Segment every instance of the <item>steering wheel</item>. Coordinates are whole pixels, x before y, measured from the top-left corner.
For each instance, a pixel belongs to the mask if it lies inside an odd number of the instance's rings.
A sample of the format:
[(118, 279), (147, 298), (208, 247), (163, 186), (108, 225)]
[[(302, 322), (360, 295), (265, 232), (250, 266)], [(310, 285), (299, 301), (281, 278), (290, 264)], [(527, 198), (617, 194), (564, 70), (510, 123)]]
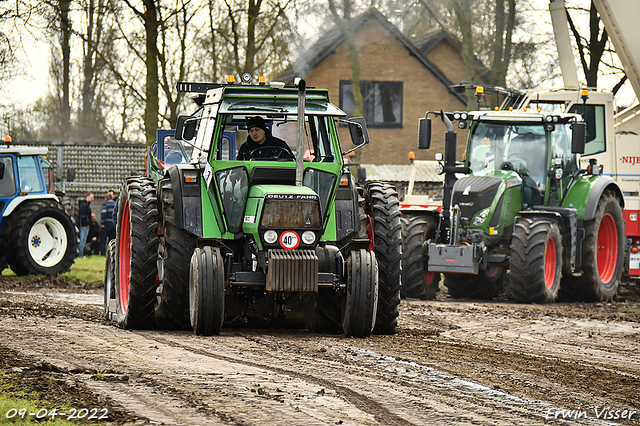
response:
[[(291, 159), (292, 157), (290, 152), (286, 148), (279, 146), (267, 146), (263, 147), (260, 147), (251, 151), (249, 155), (250, 160), (267, 160), (274, 159), (278, 160), (283, 159)], [(270, 151), (277, 150), (277, 153), (270, 152), (274, 154), (263, 158), (261, 155), (264, 152), (268, 152)], [(254, 158), (254, 154), (257, 156)]]

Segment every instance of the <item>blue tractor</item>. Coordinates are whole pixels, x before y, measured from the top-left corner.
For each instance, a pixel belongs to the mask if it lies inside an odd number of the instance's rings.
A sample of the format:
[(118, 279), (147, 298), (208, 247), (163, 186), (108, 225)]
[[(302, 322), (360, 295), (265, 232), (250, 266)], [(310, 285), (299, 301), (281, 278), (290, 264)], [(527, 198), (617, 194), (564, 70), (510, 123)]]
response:
[[(68, 271), (74, 262), (78, 251), (78, 234), (74, 223), (56, 196), (47, 192), (51, 185), (51, 166), (42, 156), (47, 154), (47, 148), (39, 148), (10, 145), (11, 138), (7, 137), (4, 145), (0, 147), (0, 272), (8, 266), (18, 275), (61, 273)], [(49, 180), (44, 177), (47, 169)]]

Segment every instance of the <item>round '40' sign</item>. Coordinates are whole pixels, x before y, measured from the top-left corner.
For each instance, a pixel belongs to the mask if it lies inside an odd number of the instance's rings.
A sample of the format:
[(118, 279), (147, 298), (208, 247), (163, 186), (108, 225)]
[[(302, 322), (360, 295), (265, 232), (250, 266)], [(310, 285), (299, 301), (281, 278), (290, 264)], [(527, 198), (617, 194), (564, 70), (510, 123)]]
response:
[(280, 239), (280, 243), (283, 248), (288, 249), (293, 249), (297, 248), (300, 242), (299, 235), (294, 231), (289, 230), (282, 233)]

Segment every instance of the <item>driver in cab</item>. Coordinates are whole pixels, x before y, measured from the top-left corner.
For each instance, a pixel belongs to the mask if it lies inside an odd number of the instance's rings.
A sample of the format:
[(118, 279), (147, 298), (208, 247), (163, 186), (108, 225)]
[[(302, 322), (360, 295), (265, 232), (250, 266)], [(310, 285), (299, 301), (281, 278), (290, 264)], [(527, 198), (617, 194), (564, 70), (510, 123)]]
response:
[(263, 118), (259, 116), (255, 116), (247, 119), (246, 124), (249, 134), (246, 141), (241, 146), (237, 156), (237, 160), (243, 160), (260, 159), (264, 160), (271, 159), (293, 159), (294, 155), (286, 142), (278, 138), (273, 136), (267, 127)]

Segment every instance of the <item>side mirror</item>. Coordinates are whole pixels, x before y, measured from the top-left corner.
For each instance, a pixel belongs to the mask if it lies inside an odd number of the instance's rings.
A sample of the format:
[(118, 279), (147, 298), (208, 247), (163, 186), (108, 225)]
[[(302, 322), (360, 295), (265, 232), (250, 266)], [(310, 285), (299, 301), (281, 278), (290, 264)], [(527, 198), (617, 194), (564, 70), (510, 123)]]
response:
[(365, 119), (362, 117), (356, 117), (349, 119), (348, 124), (351, 137), (353, 144), (357, 146), (369, 143), (369, 139), (368, 132)]
[(71, 168), (73, 169), (67, 169), (67, 174), (66, 178), (67, 182), (73, 182), (75, 179), (75, 169)]
[(196, 125), (197, 120), (191, 116), (179, 116), (177, 120), (175, 135), (176, 139), (181, 140), (189, 140), (193, 139), (195, 135)]
[(431, 140), (431, 118), (426, 117), (419, 120), (418, 139), (418, 149), (429, 149)]
[(1, 163), (0, 161), (0, 180), (4, 178), (5, 168), (5, 163)]
[(573, 154), (582, 154), (585, 152), (586, 136), (586, 123), (582, 122), (577, 122), (572, 124), (572, 131), (571, 150)]

